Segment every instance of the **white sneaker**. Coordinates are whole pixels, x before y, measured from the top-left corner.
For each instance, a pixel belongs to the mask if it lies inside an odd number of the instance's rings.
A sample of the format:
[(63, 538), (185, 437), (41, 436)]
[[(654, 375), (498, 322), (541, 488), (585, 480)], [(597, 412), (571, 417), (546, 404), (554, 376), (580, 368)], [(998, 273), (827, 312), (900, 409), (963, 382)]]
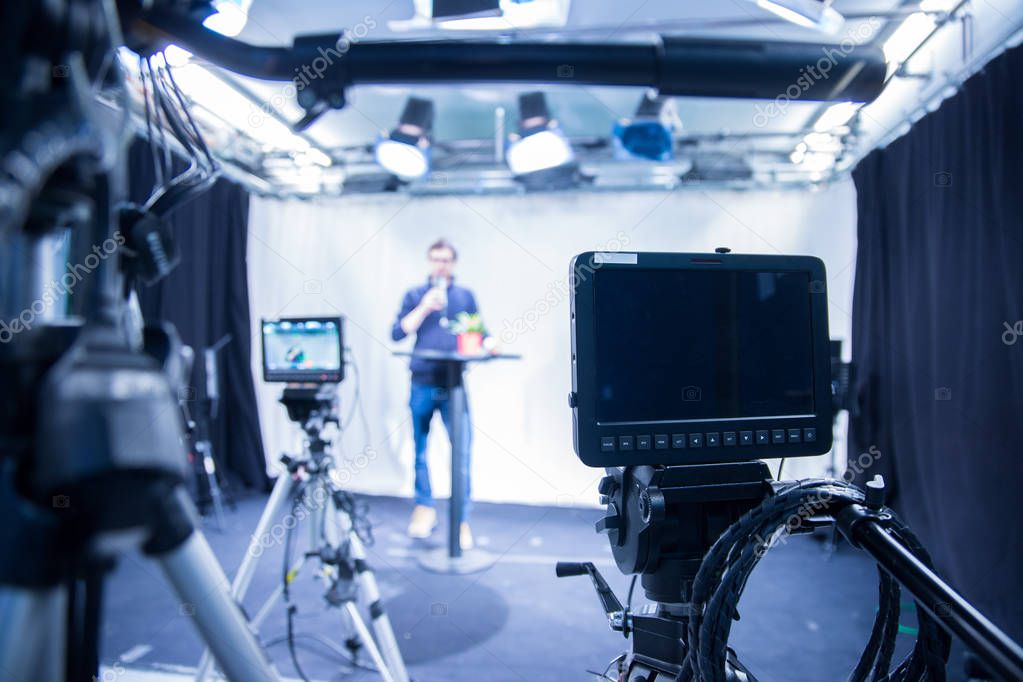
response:
[(460, 526), (460, 543), (461, 549), (466, 550), (472, 549), (474, 546), (474, 539), (469, 524), (466, 522), (462, 522)]
[(429, 537), (437, 524), (437, 517), (436, 510), (431, 507), (423, 505), (416, 505), (412, 513), (408, 529), (408, 536), (415, 539), (424, 539)]

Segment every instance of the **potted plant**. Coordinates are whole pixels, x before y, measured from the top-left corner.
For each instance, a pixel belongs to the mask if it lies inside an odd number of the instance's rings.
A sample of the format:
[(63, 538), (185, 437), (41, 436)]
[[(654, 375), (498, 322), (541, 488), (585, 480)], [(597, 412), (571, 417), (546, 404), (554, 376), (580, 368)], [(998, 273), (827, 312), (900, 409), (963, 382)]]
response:
[(469, 355), (478, 355), (482, 353), (483, 347), (483, 338), (486, 332), (481, 316), (477, 313), (460, 312), (457, 316), (451, 328), (452, 332), (457, 335), (457, 349), (460, 354)]

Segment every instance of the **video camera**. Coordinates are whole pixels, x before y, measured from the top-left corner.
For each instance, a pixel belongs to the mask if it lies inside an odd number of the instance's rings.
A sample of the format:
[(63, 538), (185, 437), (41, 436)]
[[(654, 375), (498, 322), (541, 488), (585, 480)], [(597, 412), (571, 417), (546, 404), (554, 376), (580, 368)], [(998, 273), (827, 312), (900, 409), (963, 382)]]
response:
[[(557, 576), (590, 575), (611, 628), (632, 639), (630, 650), (617, 658), (617, 679), (626, 682), (659, 680), (748, 682), (755, 679), (728, 646), (729, 629), (738, 616), (737, 604), (753, 570), (781, 532), (797, 533), (833, 523), (852, 544), (870, 553), (880, 566), (880, 601), (873, 632), (850, 679), (943, 679), (952, 631), (988, 661), (1019, 660), (1019, 650), (987, 621), (968, 622), (976, 611), (930, 570), (930, 559), (914, 535), (884, 504), (884, 483), (878, 476), (863, 491), (844, 480), (816, 479), (785, 483), (773, 481), (763, 458), (811, 456), (830, 451), (834, 409), (825, 268), (821, 260), (809, 256), (737, 255), (720, 248), (713, 254), (589, 252), (576, 256), (571, 263), (572, 389), (570, 396), (575, 454), (587, 465), (607, 468), (598, 488), (606, 511), (595, 527), (607, 535), (616, 564), (623, 573), (636, 574), (653, 609), (634, 614), (617, 599), (592, 563), (558, 563)], [(919, 634), (913, 653), (890, 671), (900, 608), (900, 584), (916, 596)]]

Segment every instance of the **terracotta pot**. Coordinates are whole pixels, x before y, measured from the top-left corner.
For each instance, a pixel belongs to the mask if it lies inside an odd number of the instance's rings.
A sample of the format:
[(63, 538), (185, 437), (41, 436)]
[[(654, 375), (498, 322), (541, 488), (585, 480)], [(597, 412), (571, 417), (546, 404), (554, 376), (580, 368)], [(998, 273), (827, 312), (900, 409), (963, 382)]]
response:
[(482, 350), (483, 334), (478, 332), (468, 332), (457, 335), (457, 346), (459, 354), (468, 355), (476, 355), (481, 354)]

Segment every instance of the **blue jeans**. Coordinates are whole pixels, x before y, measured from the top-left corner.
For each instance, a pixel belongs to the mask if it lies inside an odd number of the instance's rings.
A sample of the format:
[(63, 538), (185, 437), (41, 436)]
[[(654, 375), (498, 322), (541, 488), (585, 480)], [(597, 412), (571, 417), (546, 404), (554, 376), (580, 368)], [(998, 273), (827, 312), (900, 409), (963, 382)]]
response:
[[(426, 456), (427, 442), (432, 417), (435, 411), (439, 410), (450, 440), (452, 432), (451, 413), (451, 399), (447, 388), (430, 384), (411, 383), (410, 407), (412, 415), (415, 450), (415, 472), (414, 497), (416, 504), (433, 507), (434, 505)], [(464, 500), (462, 520), (467, 520), (471, 503), (470, 494), (470, 460), (472, 432), (467, 397), (462, 418), (462, 445), (465, 455), (463, 459)]]

